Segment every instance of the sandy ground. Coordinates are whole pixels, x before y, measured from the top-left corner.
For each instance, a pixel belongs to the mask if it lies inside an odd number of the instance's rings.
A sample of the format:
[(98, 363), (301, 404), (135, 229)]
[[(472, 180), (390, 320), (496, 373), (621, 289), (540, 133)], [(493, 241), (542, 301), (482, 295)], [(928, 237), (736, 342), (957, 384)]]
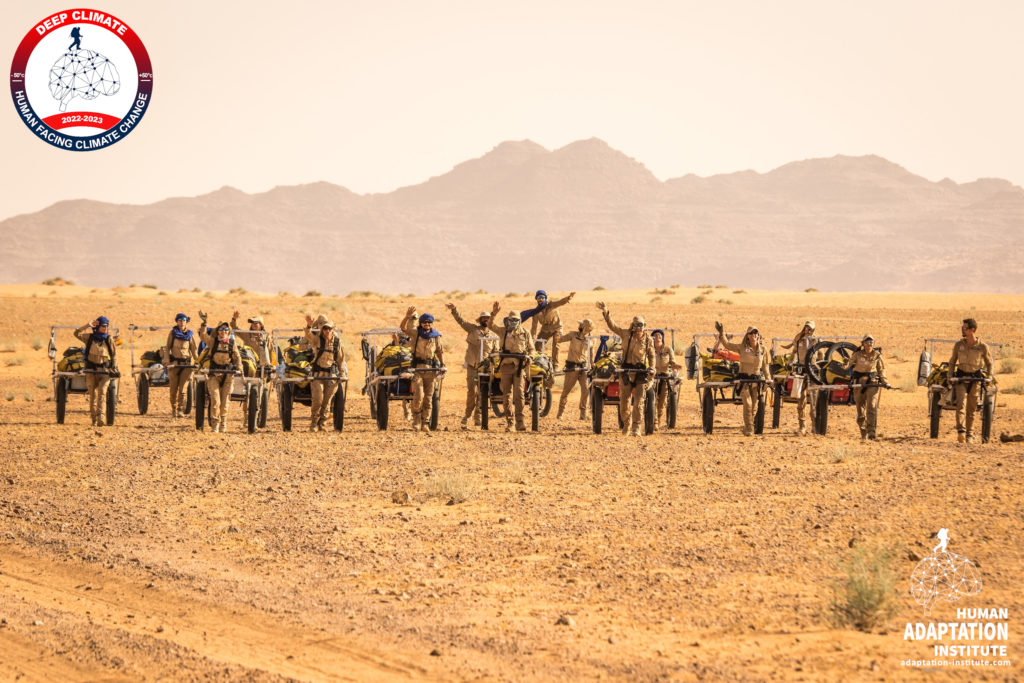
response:
[[(901, 660), (930, 658), (930, 644), (903, 641), (906, 621), (955, 621), (957, 607), (1007, 607), (1010, 613), (1009, 668), (938, 668), (926, 674), (938, 678), (1016, 680), (1021, 671), (1022, 558), (1021, 443), (956, 446), (949, 412), (939, 440), (927, 439), (926, 391), (911, 388), (923, 337), (958, 335), (960, 317), (978, 317), (983, 338), (1024, 348), (1024, 296), (748, 292), (714, 289), (704, 304), (689, 303), (699, 290), (580, 292), (562, 319), (600, 318), (593, 302), (603, 298), (620, 321), (639, 311), (654, 325), (677, 328), (680, 348), (719, 317), (731, 331), (756, 323), (766, 336), (791, 337), (808, 317), (826, 334), (874, 334), (884, 350), (894, 390), (883, 395), (879, 442), (861, 443), (851, 407), (833, 410), (828, 437), (797, 437), (795, 406), (784, 405), (782, 427), (755, 439), (740, 436), (740, 407), (721, 406), (713, 436), (701, 434), (694, 382), (684, 382), (678, 428), (641, 439), (590, 433), (589, 423), (544, 417), (540, 433), (513, 434), (459, 430), (465, 376), (454, 367), (445, 383), (440, 432), (416, 435), (398, 418), (389, 432), (377, 431), (363, 396), (358, 330), (397, 323), (408, 302), (435, 313), (449, 345), (449, 366), (461, 361), (465, 339), (442, 306), (449, 296), (339, 298), (12, 285), (0, 287), (0, 425), (6, 445), (0, 456), (0, 680), (300, 679), (745, 679), (876, 680), (922, 677)], [(327, 312), (344, 330), (353, 385), (343, 434), (283, 433), (273, 408), (267, 430), (245, 435), (234, 403), (229, 434), (196, 433), (190, 420), (170, 419), (165, 390), (155, 390), (149, 415), (137, 415), (134, 385), (124, 380), (116, 425), (100, 430), (89, 427), (85, 397), (72, 396), (66, 425), (56, 425), (45, 345), (50, 323), (81, 325), (103, 312), (118, 326), (169, 324), (175, 312), (203, 309), (215, 320), (262, 312), (271, 328), (300, 326), (303, 313)], [(871, 634), (831, 627), (827, 610), (839, 566), (858, 544), (892, 547), (897, 613)], [(906, 588), (916, 561), (931, 550), (939, 526), (950, 528), (950, 549), (974, 560), (984, 580), (983, 592), (953, 605), (940, 601), (927, 619)], [(995, 432), (1024, 433), (1024, 395), (1000, 392)], [(454, 293), (451, 297), (470, 316), (498, 298), (520, 308), (530, 302), (520, 296)], [(470, 496), (456, 505), (438, 492), (438, 482), (454, 483)], [(1024, 382), (1021, 370), (998, 376), (1004, 390)], [(397, 490), (410, 495), (407, 505), (391, 502)], [(305, 427), (306, 408), (298, 407), (296, 426)]]

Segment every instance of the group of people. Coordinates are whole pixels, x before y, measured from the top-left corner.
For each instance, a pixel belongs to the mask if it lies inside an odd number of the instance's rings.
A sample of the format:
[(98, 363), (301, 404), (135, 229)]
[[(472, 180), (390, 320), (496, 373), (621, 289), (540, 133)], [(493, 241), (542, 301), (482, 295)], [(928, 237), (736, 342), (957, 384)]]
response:
[[(453, 303), (446, 304), (452, 316), (466, 334), (466, 401), (461, 427), (481, 424), (478, 365), (494, 353), (501, 354), (498, 371), (507, 432), (523, 431), (529, 360), (542, 339), (549, 344), (552, 367), (558, 369), (559, 344), (567, 344), (563, 386), (555, 418), (561, 420), (573, 392), (579, 388), (579, 420), (589, 420), (588, 340), (595, 328), (590, 318), (578, 319), (576, 329), (566, 333), (558, 310), (573, 299), (575, 292), (551, 302), (543, 289), (535, 295), (536, 307), (522, 311), (509, 310), (498, 324), (499, 303), (468, 322)], [(169, 381), (171, 413), (176, 419), (184, 416), (187, 388), (199, 361), (200, 348), (196, 336), (209, 350), (209, 367), (206, 383), (214, 432), (225, 432), (233, 375), (242, 368), (236, 338), (254, 350), (260, 367), (269, 374), (277, 363), (261, 316), (249, 318), (247, 331), (238, 328), (239, 311), (229, 320), (208, 328), (206, 313), (199, 311), (201, 323), (198, 335), (188, 328), (189, 316), (178, 312), (163, 351)], [(623, 434), (640, 435), (643, 399), (655, 376), (670, 375), (682, 368), (662, 329), (648, 330), (644, 316), (633, 316), (627, 327), (617, 324), (605, 302), (596, 302), (608, 329), (620, 338), (619, 408)], [(402, 345), (407, 345), (413, 362), (412, 396), (407, 415), (416, 431), (429, 431), (434, 386), (445, 366), (443, 344), (432, 313), (417, 315), (415, 307), (408, 308), (400, 323)], [(339, 331), (326, 316), (307, 317), (301, 344), (310, 351), (311, 410), (310, 431), (324, 431), (345, 360)], [(754, 416), (763, 382), (772, 380), (770, 353), (755, 325), (748, 327), (741, 341), (734, 341), (716, 321), (717, 346), (736, 354), (741, 384), (738, 392), (743, 406), (743, 435), (754, 434)], [(888, 387), (884, 360), (869, 333), (841, 367), (852, 372), (853, 395), (862, 439), (876, 439), (880, 387)], [(112, 376), (118, 376), (116, 346), (109, 337), (109, 320), (102, 316), (75, 331), (76, 337), (83, 342), (86, 370), (94, 370), (86, 377), (93, 425), (103, 424), (106, 391)], [(992, 354), (977, 335), (977, 322), (969, 317), (962, 322), (962, 339), (955, 344), (949, 364), (950, 378), (992, 373)], [(954, 385), (958, 441), (971, 442), (979, 388), (977, 383)], [(786, 348), (791, 350), (787, 371), (805, 375), (809, 353), (817, 338), (815, 321), (808, 320)], [(797, 396), (798, 434), (805, 435), (808, 413), (814, 418), (814, 406), (805, 390)], [(669, 387), (665, 383), (658, 383), (655, 430), (661, 426)], [(533, 320), (529, 331), (523, 323)]]

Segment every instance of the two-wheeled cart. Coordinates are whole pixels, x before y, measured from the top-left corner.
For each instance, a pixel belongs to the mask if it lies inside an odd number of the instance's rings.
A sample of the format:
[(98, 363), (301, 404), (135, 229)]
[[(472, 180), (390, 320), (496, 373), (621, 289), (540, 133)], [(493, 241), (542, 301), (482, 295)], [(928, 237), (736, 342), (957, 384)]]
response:
[[(932, 338), (924, 339), (926, 346), (919, 361), (918, 386), (928, 386), (929, 437), (934, 439), (939, 437), (942, 410), (956, 410), (955, 389), (957, 385), (966, 386), (968, 401), (974, 385), (979, 385), (978, 400), (976, 408), (981, 414), (981, 443), (988, 443), (991, 438), (998, 388), (993, 382), (993, 378), (984, 370), (974, 374), (954, 374), (953, 378), (949, 376), (949, 367), (946, 361), (933, 366), (932, 359), (937, 345), (953, 345), (959, 340)], [(986, 345), (995, 350), (992, 361), (1004, 345), (1001, 343), (985, 341)]]
[[(70, 346), (63, 353), (61, 360), (57, 361), (57, 334), (59, 330), (78, 330), (76, 326), (54, 325), (50, 327), (50, 338), (48, 346), (48, 356), (52, 362), (52, 371), (51, 378), (54, 388), (54, 398), (56, 409), (56, 424), (64, 424), (66, 415), (68, 397), (73, 394), (88, 394), (87, 375), (109, 375), (111, 378), (105, 398), (106, 403), (105, 418), (107, 425), (113, 425), (115, 420), (120, 374), (109, 369), (86, 369), (84, 361), (84, 347)], [(112, 339), (119, 337), (119, 328), (108, 328)]]
[[(305, 328), (278, 328), (271, 332), (271, 345), (280, 363), (271, 379), (277, 397), (278, 411), (282, 426), (282, 431), (291, 431), (293, 426), (293, 414), (295, 403), (312, 407), (312, 383), (334, 381), (338, 382), (332, 405), (332, 423), (335, 431), (343, 432), (348, 385), (347, 362), (343, 360), (337, 374), (317, 374), (312, 372), (311, 362), (313, 358), (312, 352), (308, 349), (290, 358), (291, 350), (304, 344)], [(319, 334), (319, 328), (312, 328), (313, 334)]]
[[(135, 346), (137, 341), (144, 336), (145, 332), (156, 332), (173, 329), (174, 326), (139, 326), (132, 324), (129, 328), (129, 346), (131, 370), (131, 374), (135, 384), (137, 395), (137, 404), (139, 415), (146, 415), (149, 411), (150, 393), (153, 388), (165, 388), (169, 386), (168, 370), (172, 368), (193, 369), (199, 367), (194, 364), (187, 364), (175, 363), (165, 365), (161, 345), (161, 351), (151, 350), (142, 354), (137, 365), (135, 354)], [(194, 400), (194, 387), (190, 381), (186, 391), (186, 403), (182, 411), (187, 415), (191, 413)], [(158, 353), (159, 360), (153, 359), (147, 365), (145, 355)]]
[(388, 429), (390, 413), (390, 404), (395, 401), (411, 401), (413, 397), (413, 379), (416, 373), (436, 373), (431, 401), (431, 411), (428, 426), (431, 431), (436, 431), (438, 427), (443, 380), (448, 369), (443, 366), (412, 367), (411, 349), (406, 364), (378, 369), (376, 361), (386, 346), (380, 343), (381, 338), (396, 339), (404, 333), (399, 328), (377, 328), (361, 332), (361, 348), (366, 370), (366, 382), (362, 392), (369, 397), (371, 417), (376, 421), (379, 430), (384, 431)]

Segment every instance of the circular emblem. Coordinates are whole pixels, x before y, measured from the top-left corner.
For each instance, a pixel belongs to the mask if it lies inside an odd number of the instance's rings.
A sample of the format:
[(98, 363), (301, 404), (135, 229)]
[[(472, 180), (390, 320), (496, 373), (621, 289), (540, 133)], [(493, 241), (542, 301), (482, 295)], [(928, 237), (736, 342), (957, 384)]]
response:
[(120, 140), (136, 128), (150, 104), (153, 85), (152, 70), (149, 55), (136, 33), (120, 19), (104, 11), (91, 9), (67, 9), (55, 13), (43, 19), (28, 32), (18, 47), (13, 60), (10, 77), (12, 97), (19, 116), (34, 134), (54, 146), (73, 151), (90, 151), (106, 147)]

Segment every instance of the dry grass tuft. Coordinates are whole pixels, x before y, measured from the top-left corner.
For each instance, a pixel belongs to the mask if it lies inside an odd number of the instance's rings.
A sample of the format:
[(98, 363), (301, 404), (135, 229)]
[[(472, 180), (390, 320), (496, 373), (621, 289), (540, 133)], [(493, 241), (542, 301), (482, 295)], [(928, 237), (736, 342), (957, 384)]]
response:
[(446, 472), (432, 474), (425, 483), (425, 494), (427, 498), (441, 498), (456, 504), (464, 502), (473, 497), (477, 491), (478, 483), (475, 477), (461, 472)]
[(690, 301), (691, 304), (700, 304), (706, 302), (706, 296), (702, 295), (694, 296)]
[(840, 464), (860, 455), (859, 451), (854, 447), (848, 445), (838, 444), (831, 447), (829, 452), (831, 464)]
[(841, 568), (845, 576), (836, 582), (830, 606), (830, 620), (834, 626), (851, 628), (868, 633), (883, 625), (897, 611), (894, 598), (895, 576), (892, 566), (892, 552), (887, 548), (876, 546), (869, 547), (857, 545), (848, 559), (842, 564)]
[(1019, 383), (1001, 390), (1003, 393), (1015, 395), (1019, 395), (1024, 394), (1024, 383), (1017, 382)]
[(0, 348), (4, 352), (8, 353), (16, 351), (17, 347), (17, 343), (14, 339), (9, 339), (4, 341), (0, 344)]
[(1024, 360), (1016, 358), (1008, 358), (1001, 361), (998, 371), (999, 374), (1012, 374), (1020, 371), (1024, 366)]
[(9, 359), (6, 363), (8, 367), (17, 366), (22, 366), (25, 362), (25, 357), (16, 357)]

